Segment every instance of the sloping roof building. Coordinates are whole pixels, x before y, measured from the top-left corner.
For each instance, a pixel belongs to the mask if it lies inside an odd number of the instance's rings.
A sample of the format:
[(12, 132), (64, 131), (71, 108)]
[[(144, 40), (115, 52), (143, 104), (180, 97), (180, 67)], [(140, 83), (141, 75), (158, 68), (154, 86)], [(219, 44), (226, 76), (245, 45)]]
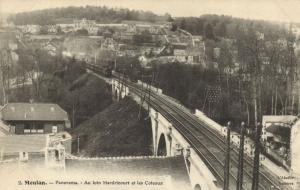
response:
[(8, 103), (2, 108), (1, 113), (1, 119), (7, 121), (25, 120), (44, 121), (63, 121), (68, 120), (68, 116), (66, 111), (64, 111), (61, 107), (56, 104), (46, 103)]
[(61, 107), (56, 104), (46, 103), (9, 103), (2, 108), (0, 112), (0, 119), (6, 124), (10, 127), (10, 132), (14, 134), (29, 134), (36, 133), (40, 134), (47, 133), (54, 133), (61, 132), (70, 127), (70, 123), (69, 121), (67, 112), (62, 109)]

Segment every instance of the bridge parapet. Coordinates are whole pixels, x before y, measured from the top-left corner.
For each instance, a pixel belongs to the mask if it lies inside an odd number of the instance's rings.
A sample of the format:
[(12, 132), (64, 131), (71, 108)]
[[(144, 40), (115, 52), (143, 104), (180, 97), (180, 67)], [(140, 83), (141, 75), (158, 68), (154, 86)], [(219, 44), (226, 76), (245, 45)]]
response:
[(217, 181), (215, 177), (213, 176), (211, 172), (201, 159), (193, 149), (190, 149), (190, 156), (188, 159), (188, 160), (190, 163), (189, 174), (192, 187), (196, 187), (197, 185), (201, 187), (201, 189), (222, 189), (222, 187), (217, 187), (215, 183)]
[(105, 157), (87, 157), (75, 156), (70, 154), (66, 154), (66, 159), (77, 160), (127, 160), (144, 159), (152, 159), (154, 158), (159, 159), (163, 159), (172, 157), (174, 156), (121, 156)]
[(196, 109), (195, 112), (195, 114), (194, 115), (201, 121), (205, 123), (211, 127), (212, 128), (218, 131), (221, 131), (222, 130), (222, 126), (207, 116), (202, 112), (200, 110)]
[(165, 139), (166, 143), (165, 142), (166, 150), (166, 156), (172, 156), (183, 155), (190, 178), (191, 184), (192, 182), (192, 187), (201, 187), (201, 189), (222, 189), (217, 187), (215, 183), (216, 179), (214, 177), (211, 172), (188, 142), (172, 124), (161, 114), (152, 108), (151, 108), (149, 114), (151, 118), (152, 124), (153, 143), (154, 151), (155, 155), (159, 155), (161, 146), (160, 142), (162, 135)]
[[(163, 115), (150, 106), (149, 111), (149, 116), (151, 119), (152, 132), (153, 146), (153, 150), (154, 156), (165, 156), (169, 157), (172, 156), (183, 155), (192, 186), (193, 187), (210, 190), (213, 189), (222, 189), (214, 183), (217, 181), (213, 175), (208, 167), (191, 146), (191, 145), (181, 133), (173, 126), (171, 122), (166, 119)], [(206, 116), (201, 112), (201, 111), (197, 110), (195, 115), (206, 123), (213, 126), (217, 126), (216, 129), (220, 131), (222, 126), (218, 124)], [(122, 85), (116, 80), (112, 81), (113, 89), (119, 90)], [(141, 98), (131, 93), (131, 95), (135, 101), (141, 102)], [(162, 91), (158, 91), (155, 87), (150, 88), (152, 91), (162, 95)], [(139, 85), (147, 85), (147, 84), (139, 82)]]
[(152, 85), (149, 85), (149, 84), (142, 81), (138, 80), (138, 85), (142, 86), (143, 84), (144, 88), (146, 88), (150, 87), (151, 91), (155, 92), (159, 94), (163, 94), (163, 93), (162, 89), (156, 87)]

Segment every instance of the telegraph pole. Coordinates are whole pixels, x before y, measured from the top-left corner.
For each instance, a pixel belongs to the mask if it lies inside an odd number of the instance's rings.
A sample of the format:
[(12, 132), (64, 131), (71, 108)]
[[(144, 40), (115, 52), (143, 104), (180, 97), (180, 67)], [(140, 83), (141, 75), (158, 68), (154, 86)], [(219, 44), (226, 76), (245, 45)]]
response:
[(230, 163), (230, 134), (231, 126), (231, 122), (228, 122), (227, 127), (227, 148), (226, 146), (227, 150), (225, 152), (225, 157), (224, 174), (224, 185), (223, 189), (225, 190), (229, 190), (229, 185)]
[(77, 153), (79, 156), (80, 148), (80, 138), (81, 137), (77, 136)]
[(255, 152), (253, 168), (252, 186), (252, 190), (258, 190), (259, 178), (259, 166), (260, 146), (260, 141), (262, 126), (259, 122), (256, 127), (255, 138)]
[(238, 168), (237, 185), (236, 190), (242, 190), (243, 188), (243, 174), (244, 158), (244, 146), (245, 130), (245, 124), (243, 121), (241, 124), (241, 135), (240, 139), (239, 156)]
[(149, 114), (150, 110), (150, 104), (149, 106), (150, 102), (151, 91), (151, 87), (149, 83), (148, 86), (148, 108), (147, 109), (149, 110), (147, 110)]

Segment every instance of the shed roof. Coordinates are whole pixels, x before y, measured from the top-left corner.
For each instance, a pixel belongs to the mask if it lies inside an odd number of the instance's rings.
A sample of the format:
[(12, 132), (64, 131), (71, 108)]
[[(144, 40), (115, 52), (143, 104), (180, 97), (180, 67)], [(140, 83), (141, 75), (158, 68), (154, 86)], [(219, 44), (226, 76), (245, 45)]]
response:
[(64, 121), (68, 120), (68, 116), (66, 112), (61, 107), (56, 104), (44, 103), (9, 103), (4, 106), (1, 111), (1, 116), (2, 120), (9, 121), (25, 121), (23, 120), (30, 121)]
[(42, 134), (44, 135), (12, 135), (4, 136), (0, 137), (0, 152), (7, 153), (26, 152), (40, 152), (44, 151), (47, 146), (47, 135)]

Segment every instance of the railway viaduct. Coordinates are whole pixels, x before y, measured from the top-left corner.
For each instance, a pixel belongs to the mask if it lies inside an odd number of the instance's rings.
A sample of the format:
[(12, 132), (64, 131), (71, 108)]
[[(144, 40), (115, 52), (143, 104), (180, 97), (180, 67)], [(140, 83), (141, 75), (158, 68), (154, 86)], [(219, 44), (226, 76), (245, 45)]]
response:
[[(119, 100), (127, 96), (133, 98), (137, 103), (142, 105), (148, 111), (151, 121), (153, 144), (153, 150), (154, 156), (170, 156), (183, 155), (191, 184), (191, 189), (198, 190), (203, 189), (207, 190), (218, 189), (223, 189), (225, 153), (225, 143), (223, 138), (220, 134), (216, 134), (220, 131), (221, 126), (206, 116), (201, 112), (196, 110), (195, 115), (192, 114), (175, 100), (163, 94), (161, 89), (158, 89), (150, 85), (144, 84), (140, 81), (136, 84), (128, 81), (112, 78), (111, 81), (113, 99)], [(282, 180), (275, 174), (267, 168), (260, 166), (259, 181), (259, 189), (267, 190), (270, 189), (297, 189), (298, 187), (286, 186), (282, 187)], [(236, 189), (236, 180), (238, 163), (238, 151), (233, 147), (230, 160), (229, 183), (229, 189)], [(245, 155), (243, 189), (251, 189), (252, 181), (252, 174), (253, 162), (251, 158)]]
[[(208, 168), (187, 141), (175, 128), (166, 118), (152, 107), (150, 105), (149, 115), (151, 119), (152, 130), (153, 146), (153, 152), (155, 156), (174, 156), (182, 154), (184, 155), (186, 165), (192, 187), (192, 189), (198, 190), (203, 189), (207, 190), (214, 189), (222, 189), (222, 187), (216, 183), (217, 181)], [(130, 95), (136, 102), (141, 104), (142, 98), (136, 94), (129, 91), (129, 88), (117, 80), (112, 79), (112, 94), (115, 99), (118, 100)], [(150, 88), (160, 94), (162, 94), (162, 90), (151, 87)], [(148, 106), (146, 101), (143, 105), (146, 110)], [(140, 81), (138, 83), (142, 85)]]

